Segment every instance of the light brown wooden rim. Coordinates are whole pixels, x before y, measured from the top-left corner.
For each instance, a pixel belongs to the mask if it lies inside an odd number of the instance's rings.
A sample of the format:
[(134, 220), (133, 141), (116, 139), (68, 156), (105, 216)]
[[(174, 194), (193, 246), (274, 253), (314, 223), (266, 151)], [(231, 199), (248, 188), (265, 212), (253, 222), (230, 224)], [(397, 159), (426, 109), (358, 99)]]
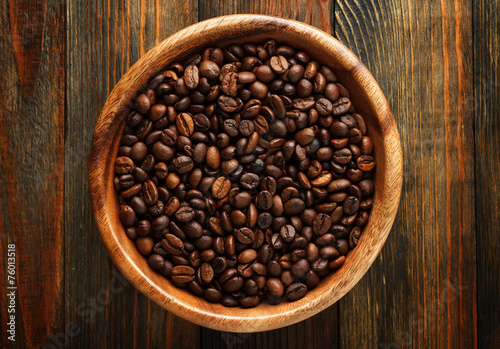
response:
[[(386, 99), (372, 76), (351, 51), (331, 36), (313, 27), (296, 21), (261, 15), (235, 15), (215, 18), (195, 24), (176, 33), (159, 44), (133, 65), (117, 84), (109, 96), (102, 110), (94, 131), (89, 159), (89, 174), (90, 192), (94, 216), (103, 241), (114, 263), (131, 283), (144, 294), (169, 311), (196, 324), (218, 330), (236, 332), (266, 331), (290, 325), (314, 315), (333, 304), (350, 290), (368, 270), (380, 251), (389, 233), (397, 212), (402, 186), (402, 152), (396, 125)], [(141, 89), (147, 79), (173, 61), (174, 57), (184, 56), (201, 43), (223, 43), (244, 38), (256, 40), (272, 37), (296, 47), (309, 50), (322, 63), (328, 64), (337, 70), (342, 82), (359, 90), (352, 100), (357, 109), (368, 115), (367, 122), (376, 145), (377, 174), (375, 204), (371, 215), (381, 219), (370, 221), (357, 247), (349, 254), (343, 267), (337, 272), (331, 275), (301, 300), (291, 303), (286, 302), (276, 306), (262, 305), (252, 309), (229, 308), (209, 303), (171, 285), (167, 280), (150, 270), (145, 260), (126, 236), (118, 218), (118, 204), (113, 185), (113, 160), (117, 153), (119, 139), (124, 125), (123, 119), (131, 98)]]

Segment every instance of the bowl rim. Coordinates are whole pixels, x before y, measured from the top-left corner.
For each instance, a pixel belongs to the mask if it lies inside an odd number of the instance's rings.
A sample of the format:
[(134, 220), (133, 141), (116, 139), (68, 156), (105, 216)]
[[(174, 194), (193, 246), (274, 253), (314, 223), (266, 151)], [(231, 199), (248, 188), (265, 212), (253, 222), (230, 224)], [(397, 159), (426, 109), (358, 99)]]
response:
[[(161, 42), (143, 56), (122, 76), (109, 95), (94, 129), (88, 161), (89, 186), (93, 213), (102, 240), (112, 260), (128, 281), (149, 298), (176, 315), (202, 326), (222, 331), (239, 332), (253, 332), (270, 330), (294, 324), (318, 313), (333, 304), (351, 290), (374, 262), (387, 238), (397, 213), (402, 187), (402, 151), (397, 127), (387, 101), (372, 75), (350, 50), (330, 35), (312, 26), (293, 20), (261, 15), (231, 15), (209, 19), (184, 28)], [(180, 56), (169, 52), (175, 49), (185, 52), (191, 43), (197, 40), (214, 41), (213, 30), (224, 33), (235, 31), (235, 25), (246, 32), (269, 28), (268, 36), (273, 35), (273, 30), (280, 31), (284, 35), (305, 35), (321, 42), (329, 52), (342, 61), (342, 65), (363, 89), (372, 104), (374, 117), (383, 136), (385, 163), (383, 168), (384, 180), (380, 188), (386, 193), (380, 209), (384, 209), (383, 221), (369, 224), (377, 233), (363, 255), (357, 250), (361, 244), (348, 255), (344, 268), (349, 264), (350, 277), (332, 274), (328, 278), (337, 283), (338, 288), (318, 291), (312, 290), (300, 301), (273, 306), (262, 304), (253, 309), (226, 308), (221, 305), (209, 303), (183, 290), (164, 284), (166, 280), (147, 267), (146, 259), (140, 255), (135, 246), (125, 235), (116, 213), (112, 215), (113, 208), (108, 209), (113, 201), (117, 203), (116, 195), (112, 184), (113, 168), (108, 161), (116, 157), (119, 138), (124, 125), (122, 113), (126, 110), (127, 104), (145, 82), (141, 77), (150, 77), (163, 66), (166, 58)], [(363, 257), (363, 263), (354, 263)], [(135, 253), (131, 250), (130, 245), (134, 247)]]

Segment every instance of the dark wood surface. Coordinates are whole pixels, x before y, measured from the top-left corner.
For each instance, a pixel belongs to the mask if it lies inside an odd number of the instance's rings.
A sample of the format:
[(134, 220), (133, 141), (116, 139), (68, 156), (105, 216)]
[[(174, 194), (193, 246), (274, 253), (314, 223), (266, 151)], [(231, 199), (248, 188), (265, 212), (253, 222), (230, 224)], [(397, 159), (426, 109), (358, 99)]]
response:
[[(365, 0), (225, 1), (170, 0), (80, 1), (26, 1), (2, 0), (0, 4), (0, 70), (3, 74), (0, 85), (0, 279), (1, 342), (4, 347), (24, 347), (126, 348), (272, 348), (403, 347), (500, 348), (500, 127), (499, 116), (500, 94), (500, 4), (488, 0), (390, 1)], [(373, 266), (353, 290), (338, 303), (313, 318), (284, 329), (253, 334), (234, 334), (203, 329), (164, 311), (128, 284), (110, 261), (97, 233), (91, 213), (86, 172), (88, 150), (93, 128), (107, 96), (123, 73), (155, 44), (181, 28), (204, 19), (232, 13), (259, 13), (297, 19), (325, 30), (347, 45), (371, 71), (388, 99), (400, 131), (404, 158), (404, 183), (399, 212), (389, 238)], [(7, 250), (10, 243), (16, 244), (16, 343), (7, 340)]]

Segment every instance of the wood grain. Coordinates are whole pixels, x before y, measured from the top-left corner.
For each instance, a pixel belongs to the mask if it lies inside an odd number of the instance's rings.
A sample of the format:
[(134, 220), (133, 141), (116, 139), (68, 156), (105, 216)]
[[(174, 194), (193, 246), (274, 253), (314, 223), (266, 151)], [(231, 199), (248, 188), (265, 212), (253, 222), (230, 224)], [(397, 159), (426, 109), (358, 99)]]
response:
[(9, 16), (11, 28), (13, 49), (20, 80), (21, 89), (24, 97), (32, 97), (35, 92), (40, 74), (40, 69), (42, 61), (42, 54), (47, 7), (47, 0), (40, 1), (20, 0), (9, 0)]
[[(217, 331), (201, 327), (202, 348), (251, 348), (260, 347), (265, 348), (267, 344), (271, 348), (276, 338), (286, 338), (290, 348), (303, 348), (304, 341), (314, 347), (329, 348), (338, 348), (338, 305), (334, 304), (320, 314), (301, 323), (286, 328), (273, 331), (251, 334), (241, 334)], [(232, 1), (224, 1), (220, 6), (215, 6), (206, 1), (200, 1), (199, 8), (199, 19), (203, 20), (224, 15), (243, 13), (249, 13), (271, 15), (299, 20), (317, 27), (331, 34), (333, 25), (333, 19), (332, 15), (335, 1), (321, 0), (263, 1), (259, 0), (243, 1), (234, 0)], [(324, 332), (321, 336), (315, 335), (315, 331), (310, 330), (318, 325)], [(320, 321), (326, 318), (330, 321)]]
[(383, 1), (341, 1), (335, 7), (335, 32), (338, 38), (352, 49), (375, 76), (389, 100), (400, 131), (405, 156), (403, 194), (399, 212), (392, 232), (380, 256), (365, 277), (340, 303), (340, 341), (342, 347), (454, 347), (474, 348), (477, 344), (476, 323), (476, 290), (475, 253), (476, 249), (474, 171), (474, 129), (472, 51), (472, 1), (432, 1), (415, 2)]
[[(69, 347), (86, 348), (126, 347), (131, 348), (197, 348), (199, 341), (199, 327), (173, 316), (138, 292), (127, 282), (109, 259), (100, 239), (91, 216), (86, 167), (90, 141), (96, 120), (107, 97), (124, 72), (157, 43), (173, 33), (197, 20), (197, 2), (174, 0), (166, 2), (151, 0), (127, 1), (68, 1), (68, 14), (67, 109), (66, 163), (65, 172), (65, 225), (66, 245), (65, 272), (66, 301), (65, 309), (67, 322), (74, 322), (80, 333), (70, 338)], [(183, 333), (175, 336), (171, 333)]]
[[(62, 262), (63, 244), (62, 224), (63, 204), (61, 193), (63, 189), (64, 147), (64, 91), (65, 81), (64, 62), (65, 56), (64, 3), (56, 1), (8, 2), (2, 1), (0, 5), (0, 69), (3, 73), (0, 87), (0, 141), (1, 145), (0, 162), (1, 211), (0, 218), (2, 261), (3, 267), (0, 271), (2, 298), (1, 318), (3, 325), (7, 320), (7, 307), (4, 307), (6, 290), (3, 286), (7, 279), (4, 256), (8, 243), (16, 243), (16, 343), (8, 342), (16, 347), (38, 347), (47, 343), (50, 331), (57, 331), (63, 327), (64, 317), (63, 307), (64, 293), (62, 288), (63, 266)], [(7, 346), (7, 335), (2, 324), (2, 345)], [(50, 36), (44, 38), (48, 31)]]
[(478, 303), (477, 326), (478, 348), (500, 348), (500, 299), (499, 295), (500, 283), (500, 257), (498, 253), (500, 249), (500, 180), (500, 123), (499, 119), (500, 87), (500, 6), (499, 2), (477, 1), (474, 10), (473, 19), (475, 24), (474, 39), (474, 81), (475, 105), (476, 183), (477, 246), (477, 293)]

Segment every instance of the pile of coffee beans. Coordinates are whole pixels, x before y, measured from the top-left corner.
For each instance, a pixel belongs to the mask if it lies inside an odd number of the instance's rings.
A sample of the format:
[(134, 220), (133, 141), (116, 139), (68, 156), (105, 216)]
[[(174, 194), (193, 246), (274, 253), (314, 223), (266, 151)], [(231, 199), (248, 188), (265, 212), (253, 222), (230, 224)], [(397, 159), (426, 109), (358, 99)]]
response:
[(256, 307), (262, 300), (271, 304), (298, 300), (319, 284), (321, 279), (342, 266), (349, 251), (356, 246), (369, 217), (374, 189), (372, 178), (374, 170), (373, 146), (363, 117), (355, 112), (347, 91), (330, 68), (315, 61), (305, 52), (269, 40), (261, 44), (248, 44), (208, 48), (180, 63), (173, 64), (152, 78), (134, 101), (133, 111), (126, 116), (126, 123), (114, 167), (116, 189), (119, 194), (120, 217), (128, 237), (133, 241), (152, 269), (169, 279), (172, 283), (212, 302), (219, 302), (225, 306)]

